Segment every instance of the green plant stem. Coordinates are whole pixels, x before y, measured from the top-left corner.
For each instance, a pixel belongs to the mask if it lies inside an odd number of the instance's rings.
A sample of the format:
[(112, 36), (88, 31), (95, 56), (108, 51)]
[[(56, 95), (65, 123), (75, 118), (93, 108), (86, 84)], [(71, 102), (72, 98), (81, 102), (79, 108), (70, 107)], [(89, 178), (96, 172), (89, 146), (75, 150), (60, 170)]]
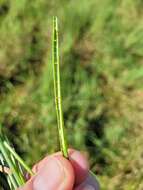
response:
[(0, 149), (6, 161), (11, 169), (12, 174), (13, 173), (16, 180), (17, 181), (13, 181), (15, 182), (14, 186), (17, 187), (21, 186), (24, 182), (25, 181), (21, 181), (20, 177), (19, 179), (19, 175), (16, 168), (15, 167), (13, 163), (9, 157), (9, 155), (6, 150), (5, 147), (4, 147), (2, 142), (0, 142)]
[[(59, 55), (58, 38), (58, 24), (57, 17), (54, 16), (53, 19), (53, 29), (52, 50), (52, 58), (53, 66), (54, 84), (54, 89), (55, 101), (57, 117), (58, 127), (59, 137), (61, 150), (65, 158), (68, 158), (68, 150), (67, 145), (66, 138), (64, 130), (64, 123), (62, 107), (61, 89), (60, 80), (60, 74), (59, 59)], [(90, 169), (89, 173), (93, 176), (95, 177), (95, 175)]]
[(32, 171), (25, 163), (21, 158), (10, 146), (6, 141), (4, 141), (4, 145), (10, 152), (14, 157), (23, 167), (24, 169), (25, 167), (25, 169), (30, 175), (34, 175), (34, 173)]
[(60, 75), (59, 60), (59, 56), (58, 39), (58, 26), (57, 17), (53, 17), (53, 30), (52, 51), (53, 54), (52, 55), (53, 68), (54, 82), (54, 89), (55, 101), (57, 117), (58, 129), (59, 135), (60, 147), (64, 157), (68, 158), (68, 153), (66, 140), (65, 136), (64, 127), (63, 113), (62, 108), (61, 88), (60, 87)]
[(12, 175), (13, 174), (10, 174), (7, 176), (7, 180), (10, 187), (11, 189), (15, 188), (13, 189), (17, 189), (17, 187), (15, 179)]

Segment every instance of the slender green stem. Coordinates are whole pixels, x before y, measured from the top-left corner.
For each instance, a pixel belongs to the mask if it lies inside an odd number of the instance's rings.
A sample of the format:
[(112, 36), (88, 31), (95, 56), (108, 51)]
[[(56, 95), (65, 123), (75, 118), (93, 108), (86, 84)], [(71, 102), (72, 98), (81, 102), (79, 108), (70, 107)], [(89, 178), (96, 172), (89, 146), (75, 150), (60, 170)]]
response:
[(15, 185), (17, 187), (21, 186), (24, 182), (25, 181), (21, 181), (21, 179), (19, 177), (19, 173), (18, 175), (17, 170), (14, 165), (12, 161), (9, 156), (9, 155), (6, 150), (5, 147), (4, 147), (2, 142), (0, 142), (0, 149), (6, 161), (11, 169), (11, 170), (13, 173), (16, 180)]
[[(58, 127), (59, 134), (60, 146), (62, 152), (64, 157), (68, 158), (68, 151), (66, 139), (64, 129), (64, 122), (62, 108), (61, 88), (60, 81), (60, 74), (59, 59), (59, 55), (58, 38), (58, 24), (57, 17), (54, 16), (53, 19), (53, 32), (52, 47), (53, 45), (52, 51), (53, 55), (52, 56), (53, 67), (54, 81), (54, 89), (55, 101), (57, 117)], [(95, 175), (90, 169), (89, 173), (93, 176), (95, 177)]]
[(54, 89), (55, 101), (57, 117), (58, 128), (60, 144), (60, 147), (64, 157), (68, 158), (68, 153), (66, 140), (64, 130), (64, 122), (63, 118), (62, 103), (61, 93), (60, 82), (60, 75), (59, 60), (59, 56), (58, 39), (58, 26), (57, 17), (53, 17), (53, 34), (52, 47), (53, 45), (52, 51), (53, 53), (52, 58), (53, 66), (54, 84)]
[(10, 174), (7, 176), (7, 180), (9, 185), (11, 189), (17, 189), (16, 181), (12, 174)]
[(21, 158), (10, 146), (5, 140), (3, 144), (4, 144), (4, 145), (10, 152), (14, 157), (23, 167), (24, 169), (25, 167), (25, 169), (30, 175), (34, 175), (34, 173), (32, 171), (25, 163)]

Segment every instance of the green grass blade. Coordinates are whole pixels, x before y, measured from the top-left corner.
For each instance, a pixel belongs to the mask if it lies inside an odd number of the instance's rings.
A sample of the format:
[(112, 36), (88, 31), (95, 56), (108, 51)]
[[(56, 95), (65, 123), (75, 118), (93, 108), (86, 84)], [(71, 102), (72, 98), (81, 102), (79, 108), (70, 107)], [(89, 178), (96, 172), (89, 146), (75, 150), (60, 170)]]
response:
[(58, 26), (57, 17), (53, 17), (53, 31), (52, 48), (52, 58), (53, 66), (54, 84), (54, 89), (55, 101), (57, 117), (58, 128), (60, 144), (60, 147), (64, 157), (68, 158), (68, 153), (66, 140), (64, 130), (64, 124), (62, 108), (61, 88), (60, 85), (60, 73), (59, 60), (59, 56), (58, 39)]
[(34, 175), (34, 173), (32, 171), (21, 158), (11, 147), (5, 140), (3, 144), (4, 144), (4, 145), (10, 152), (13, 156), (23, 167), (24, 169), (25, 167), (25, 169), (30, 175)]
[[(2, 165), (3, 166), (7, 165), (5, 169), (7, 169), (7, 170), (3, 172), (7, 172), (7, 181), (10, 187), (10, 189), (18, 189), (16, 188), (24, 184), (25, 182), (24, 176), (19, 166), (20, 163), (15, 158), (13, 154), (13, 152), (15, 152), (11, 146), (9, 145), (9, 141), (5, 135), (4, 135), (2, 131), (2, 127), (0, 125), (1, 130), (0, 131), (0, 150), (1, 154), (0, 157), (0, 161)], [(9, 149), (13, 150), (12, 153)], [(15, 154), (17, 155), (16, 152)], [(8, 169), (7, 167), (8, 165)], [(9, 172), (8, 170), (9, 168)]]
[(2, 141), (0, 141), (0, 149), (4, 157), (4, 159), (5, 159), (9, 166), (10, 169), (11, 167), (11, 170), (16, 180), (15, 182), (15, 186), (18, 187), (22, 185), (23, 184), (23, 180), (22, 182), (21, 179), (19, 177), (19, 172), (18, 174), (17, 170), (14, 165), (10, 157), (8, 156), (11, 155), (7, 153), (7, 151), (4, 146)]
[(16, 189), (17, 189), (17, 184), (15, 179), (12, 174), (10, 174), (7, 176), (7, 180), (11, 190)]

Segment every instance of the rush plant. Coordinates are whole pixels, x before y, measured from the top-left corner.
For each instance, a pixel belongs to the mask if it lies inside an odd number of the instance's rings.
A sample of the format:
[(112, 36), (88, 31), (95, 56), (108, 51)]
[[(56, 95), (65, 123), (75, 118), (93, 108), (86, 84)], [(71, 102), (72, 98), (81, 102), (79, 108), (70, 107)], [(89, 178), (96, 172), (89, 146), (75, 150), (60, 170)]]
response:
[(64, 123), (62, 107), (61, 87), (60, 82), (60, 72), (59, 59), (59, 55), (58, 38), (58, 24), (57, 17), (54, 16), (53, 19), (53, 29), (52, 50), (52, 60), (53, 68), (54, 84), (54, 88), (55, 102), (57, 118), (58, 132), (59, 134), (60, 148), (62, 152), (64, 157), (67, 158), (68, 158), (68, 153), (67, 146), (66, 137), (64, 129)]
[[(25, 183), (25, 179), (24, 176), (25, 172), (29, 173), (31, 176), (35, 174), (32, 171), (19, 155), (16, 152), (11, 144), (7, 138), (4, 134), (2, 128), (2, 126), (0, 126), (0, 172), (4, 173), (6, 175), (8, 188), (11, 190), (14, 190), (21, 186)], [(59, 57), (58, 36), (58, 24), (57, 17), (53, 16), (53, 28), (52, 49), (52, 61), (53, 69), (54, 87), (55, 105), (56, 109), (57, 121), (58, 130), (60, 146), (61, 151), (64, 157), (68, 159), (68, 150), (65, 132), (64, 125), (64, 121), (62, 107), (61, 87), (60, 80), (60, 72)]]
[[(29, 175), (33, 175), (33, 172), (31, 170), (18, 154), (16, 153), (14, 149), (5, 136), (2, 131), (2, 127), (1, 125), (0, 136), (0, 172), (3, 172), (6, 176), (8, 185), (10, 190), (14, 190), (21, 186), (25, 183), (24, 172), (31, 174)], [(52, 50), (52, 59), (53, 65), (54, 85), (55, 105), (56, 109), (57, 119), (58, 130), (59, 134), (60, 148), (65, 158), (68, 158), (68, 154), (66, 138), (64, 128), (64, 123), (62, 107), (61, 89), (60, 84), (60, 77), (59, 58), (58, 37), (58, 28), (57, 17), (53, 17), (53, 29)]]
[[(64, 125), (64, 121), (62, 107), (61, 87), (60, 80), (60, 72), (59, 55), (59, 51), (58, 34), (58, 22), (57, 17), (54, 16), (53, 19), (53, 29), (52, 50), (52, 61), (53, 67), (54, 85), (54, 90), (55, 102), (57, 118), (58, 130), (59, 135), (60, 147), (62, 153), (65, 158), (68, 158), (68, 152), (67, 141), (65, 133)], [(95, 176), (95, 175), (91, 170), (90, 173), (94, 178)]]
[(14, 190), (21, 186), (25, 183), (24, 173), (26, 172), (30, 174), (31, 175), (33, 175), (33, 173), (31, 170), (18, 154), (15, 151), (13, 147), (9, 142), (7, 138), (3, 133), (2, 131), (2, 127), (1, 125), (0, 134), (0, 172), (4, 173), (7, 179), (7, 188), (11, 189), (9, 190)]

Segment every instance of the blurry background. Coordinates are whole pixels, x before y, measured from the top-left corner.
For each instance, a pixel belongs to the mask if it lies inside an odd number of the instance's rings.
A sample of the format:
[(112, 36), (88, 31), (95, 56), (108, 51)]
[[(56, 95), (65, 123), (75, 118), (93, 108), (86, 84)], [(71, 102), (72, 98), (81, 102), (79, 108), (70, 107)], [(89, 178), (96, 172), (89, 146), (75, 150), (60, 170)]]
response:
[(92, 169), (97, 175), (103, 190), (143, 190), (143, 150), (142, 146), (143, 138), (143, 49), (143, 0), (88, 0), (59, 0), (55, 1), (39, 0), (0, 0), (0, 122), (5, 126), (5, 131), (15, 147), (18, 153), (31, 165), (48, 153), (51, 153), (59, 149), (57, 136), (56, 119), (53, 92), (53, 78), (51, 64), (51, 44), (52, 16), (57, 15), (59, 19), (60, 37), (61, 74), (64, 116), (68, 139), (71, 146), (88, 152)]

